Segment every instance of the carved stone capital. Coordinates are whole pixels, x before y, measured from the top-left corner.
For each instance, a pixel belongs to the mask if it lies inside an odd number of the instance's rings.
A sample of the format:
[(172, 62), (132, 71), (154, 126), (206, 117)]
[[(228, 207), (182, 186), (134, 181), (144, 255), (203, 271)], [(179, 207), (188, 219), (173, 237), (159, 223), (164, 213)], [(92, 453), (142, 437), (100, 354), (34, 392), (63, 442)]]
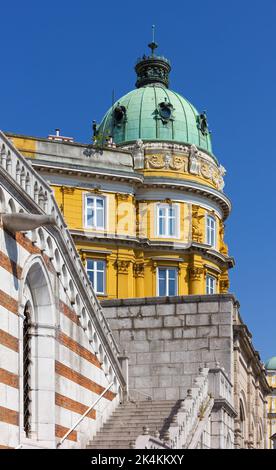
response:
[(193, 281), (200, 280), (204, 273), (204, 268), (202, 267), (198, 267), (194, 266), (189, 268), (189, 275), (191, 280)]
[(144, 264), (142, 263), (135, 263), (133, 266), (134, 277), (144, 277)]
[(116, 262), (116, 266), (118, 274), (128, 274), (129, 269), (130, 261), (122, 260), (117, 260)]
[(116, 197), (118, 201), (127, 201), (133, 196), (129, 194), (128, 194), (116, 193)]
[(229, 279), (227, 278), (222, 278), (222, 280), (221, 278), (219, 282), (220, 288), (220, 293), (227, 293), (229, 289), (230, 285)]

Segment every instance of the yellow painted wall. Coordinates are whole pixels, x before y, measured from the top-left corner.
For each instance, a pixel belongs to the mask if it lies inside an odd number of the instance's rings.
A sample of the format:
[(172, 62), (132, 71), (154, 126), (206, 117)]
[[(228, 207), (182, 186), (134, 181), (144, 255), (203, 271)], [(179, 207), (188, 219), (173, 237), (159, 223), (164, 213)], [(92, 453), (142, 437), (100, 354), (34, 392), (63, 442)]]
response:
[(12, 142), (22, 153), (25, 157), (34, 158), (35, 158), (35, 154), (37, 145), (36, 144), (36, 139), (33, 139), (29, 137), (25, 137), (13, 136), (10, 138)]

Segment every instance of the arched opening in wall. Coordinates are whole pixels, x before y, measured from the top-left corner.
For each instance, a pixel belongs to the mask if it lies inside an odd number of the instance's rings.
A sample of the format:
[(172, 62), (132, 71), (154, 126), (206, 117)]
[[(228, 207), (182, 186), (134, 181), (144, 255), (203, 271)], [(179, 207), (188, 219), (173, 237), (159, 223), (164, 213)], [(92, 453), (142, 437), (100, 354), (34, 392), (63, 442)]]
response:
[(262, 448), (260, 449), (264, 448), (263, 435), (263, 429), (261, 421), (258, 426), (257, 437), (257, 448)]
[(57, 275), (60, 275), (61, 273), (61, 261), (58, 249), (56, 248), (54, 252), (54, 264)]
[(27, 173), (26, 176), (26, 191), (30, 196), (31, 190), (31, 182), (29, 173)]
[(25, 305), (24, 311), (23, 328), (23, 426), (25, 433), (26, 437), (30, 437), (31, 427), (31, 368), (31, 316), (32, 318), (31, 309), (31, 305), (29, 301)]
[(233, 445), (232, 447), (232, 441), (230, 433), (228, 433), (226, 440), (226, 449), (232, 449)]
[(21, 419), (20, 423), (21, 435), (22, 439), (29, 438), (35, 440), (48, 442), (49, 447), (54, 446), (55, 440), (55, 324), (55, 307), (50, 280), (41, 257), (35, 256), (24, 269), (19, 304), (24, 305), (21, 333), (21, 341), (22, 347), (20, 354), (21, 381), (20, 386), (20, 413)]
[(240, 408), (239, 412), (240, 416), (240, 422), (241, 440), (241, 448), (244, 448), (245, 446), (245, 412), (242, 400), (240, 400)]
[(50, 236), (48, 236), (46, 241), (47, 245), (47, 254), (50, 260), (53, 260), (53, 244)]
[(45, 241), (44, 232), (43, 234), (43, 229), (41, 228), (39, 228), (38, 231), (39, 247), (42, 252), (44, 252), (46, 248)]
[(0, 213), (5, 213), (6, 211), (6, 207), (5, 196), (3, 191), (0, 187)]
[(15, 213), (16, 211), (16, 207), (14, 202), (11, 198), (8, 203), (8, 212), (11, 213)]
[(74, 286), (72, 280), (70, 280), (69, 283), (69, 298), (72, 305), (76, 304), (75, 303), (75, 293)]
[[(257, 443), (257, 438), (255, 428), (254, 422), (253, 421), (251, 426), (250, 441), (250, 446), (251, 448), (255, 448)], [(254, 421), (254, 418), (253, 419)]]
[(6, 168), (9, 174), (10, 173), (11, 175), (12, 171), (12, 163), (11, 154), (9, 150), (7, 156)]

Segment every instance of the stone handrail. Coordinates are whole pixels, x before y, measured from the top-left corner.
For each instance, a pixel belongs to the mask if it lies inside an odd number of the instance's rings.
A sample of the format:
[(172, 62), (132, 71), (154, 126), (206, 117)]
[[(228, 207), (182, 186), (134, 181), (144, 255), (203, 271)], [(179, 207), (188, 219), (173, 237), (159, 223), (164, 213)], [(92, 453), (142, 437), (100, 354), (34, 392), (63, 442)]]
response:
[[(10, 140), (0, 130), (0, 172), (4, 177), (6, 182), (17, 187), (18, 191), (24, 192), (24, 201), (27, 213), (32, 213), (36, 215), (51, 216), (51, 220), (55, 220), (55, 225), (42, 228), (51, 235), (59, 247), (59, 252), (63, 259), (63, 265), (66, 272), (66, 281), (72, 305), (76, 304), (77, 314), (86, 326), (84, 329), (89, 333), (89, 328), (86, 324), (91, 324), (90, 330), (93, 330), (97, 337), (98, 349), (100, 344), (105, 354), (105, 363), (107, 362), (107, 370), (111, 369), (113, 371), (111, 379), (118, 380), (122, 388), (125, 389), (125, 380), (118, 359), (120, 352), (117, 344), (97, 298), (94, 292), (86, 271), (77, 252), (74, 242), (56, 202), (53, 191), (44, 179), (35, 171), (31, 165), (12, 144)], [(61, 270), (59, 278), (65, 286), (65, 274)], [(47, 254), (47, 248), (42, 249), (42, 241), (37, 237), (37, 245), (41, 244), (41, 250)], [(15, 212), (11, 207), (6, 207), (6, 211), (2, 209), (2, 213)], [(54, 254), (49, 254), (50, 261), (55, 262)], [(0, 204), (3, 205), (0, 193)]]
[(173, 417), (165, 436), (165, 440), (169, 447), (179, 449), (184, 448), (188, 448), (199, 421), (203, 418), (210, 399), (208, 392), (208, 368), (200, 368), (198, 377), (194, 381), (193, 387), (187, 391), (187, 396), (182, 402), (179, 410)]
[(208, 368), (200, 368), (198, 377), (194, 381), (193, 387), (187, 391), (187, 396), (182, 402), (178, 412), (173, 416), (168, 429), (163, 437), (163, 441), (158, 437), (150, 436), (146, 428), (144, 434), (137, 437), (136, 441), (133, 447), (137, 449), (163, 449), (167, 448), (172, 449), (195, 448), (201, 437), (202, 432), (204, 431), (212, 409), (214, 400), (210, 397), (208, 389)]

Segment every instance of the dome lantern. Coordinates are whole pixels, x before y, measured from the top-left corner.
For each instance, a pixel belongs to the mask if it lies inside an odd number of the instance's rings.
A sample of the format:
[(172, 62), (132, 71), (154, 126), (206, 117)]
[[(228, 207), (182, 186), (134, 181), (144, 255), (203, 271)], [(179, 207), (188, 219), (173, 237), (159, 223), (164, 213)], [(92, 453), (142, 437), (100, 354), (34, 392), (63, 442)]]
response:
[(153, 35), (152, 42), (147, 45), (152, 51), (150, 56), (143, 55), (143, 57), (138, 59), (135, 68), (137, 75), (136, 87), (138, 88), (153, 84), (158, 84), (168, 88), (169, 84), (169, 75), (171, 68), (169, 60), (162, 56), (156, 56), (154, 52), (158, 45), (155, 41), (154, 36), (154, 24), (153, 27)]

